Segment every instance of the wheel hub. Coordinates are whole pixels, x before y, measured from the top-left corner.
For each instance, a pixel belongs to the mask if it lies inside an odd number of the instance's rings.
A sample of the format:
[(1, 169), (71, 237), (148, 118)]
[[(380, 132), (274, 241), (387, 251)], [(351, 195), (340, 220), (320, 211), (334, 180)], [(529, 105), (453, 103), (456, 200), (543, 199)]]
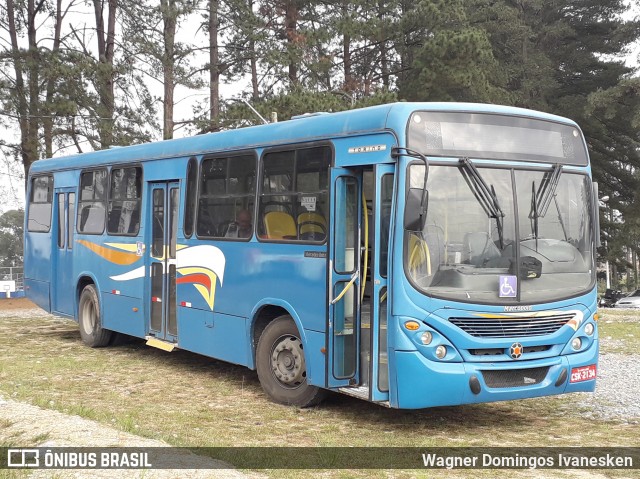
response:
[(302, 344), (298, 338), (291, 336), (287, 336), (276, 343), (271, 356), (271, 364), (272, 370), (275, 376), (281, 383), (290, 387), (296, 387), (304, 381), (306, 372), (304, 356), (302, 349)]

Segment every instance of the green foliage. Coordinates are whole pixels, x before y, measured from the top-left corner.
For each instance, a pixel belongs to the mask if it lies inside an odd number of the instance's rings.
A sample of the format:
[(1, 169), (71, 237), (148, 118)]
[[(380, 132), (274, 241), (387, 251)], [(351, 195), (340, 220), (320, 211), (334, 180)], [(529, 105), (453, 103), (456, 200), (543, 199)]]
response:
[(400, 52), (410, 60), (405, 61), (406, 66), (410, 68), (409, 73), (399, 81), (400, 97), (409, 100), (432, 101), (489, 101), (496, 100), (503, 95), (500, 86), (494, 79), (497, 68), (487, 33), (482, 29), (472, 25), (464, 8), (464, 1), (423, 0), (410, 10), (405, 11), (399, 26), (405, 40)]
[[(265, 119), (269, 120), (272, 112), (276, 111), (279, 121), (285, 121), (294, 116), (309, 113), (341, 111), (397, 101), (396, 93), (385, 91), (379, 91), (372, 95), (359, 97), (355, 94), (351, 95), (341, 91), (312, 91), (300, 88), (278, 94), (251, 104)], [(235, 128), (245, 126), (263, 124), (259, 117), (242, 102), (228, 102), (223, 114), (222, 124), (226, 128)]]
[(23, 255), (23, 234), (24, 210), (10, 210), (0, 215), (0, 266), (18, 266), (22, 265)]

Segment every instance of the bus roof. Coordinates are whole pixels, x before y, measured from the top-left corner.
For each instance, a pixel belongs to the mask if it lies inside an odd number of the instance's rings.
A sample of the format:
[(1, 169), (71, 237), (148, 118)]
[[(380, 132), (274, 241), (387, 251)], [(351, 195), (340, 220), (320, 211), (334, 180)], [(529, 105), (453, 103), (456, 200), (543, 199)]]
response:
[(419, 103), (400, 102), (328, 114), (301, 116), (294, 119), (271, 124), (255, 126), (171, 140), (160, 141), (54, 158), (36, 162), (32, 165), (30, 174), (35, 174), (39, 172), (91, 167), (103, 164), (130, 163), (152, 159), (176, 158), (215, 152), (221, 152), (313, 141), (379, 131), (395, 131), (404, 143), (404, 133), (410, 114), (416, 110), (429, 111), (478, 112), (530, 117), (578, 126), (572, 121), (565, 118), (537, 111), (499, 105), (470, 103)]

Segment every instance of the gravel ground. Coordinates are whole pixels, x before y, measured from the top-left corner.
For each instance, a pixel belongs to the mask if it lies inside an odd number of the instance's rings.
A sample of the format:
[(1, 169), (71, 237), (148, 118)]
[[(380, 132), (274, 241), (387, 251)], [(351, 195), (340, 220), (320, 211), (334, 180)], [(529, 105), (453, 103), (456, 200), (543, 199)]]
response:
[[(62, 447), (66, 446), (99, 447), (169, 447), (166, 442), (143, 438), (77, 416), (69, 415), (10, 400), (0, 399), (0, 420), (10, 425), (2, 428), (2, 435), (18, 442), (41, 436), (48, 438), (37, 447)], [(232, 469), (223, 463), (191, 453), (181, 449), (168, 449), (166, 454), (172, 455), (168, 462), (178, 465), (183, 464), (196, 465), (200, 469), (146, 470), (62, 470), (53, 475), (55, 470), (35, 470), (29, 477), (34, 479), (39, 478), (59, 477), (83, 479), (88, 478), (140, 478), (159, 479), (180, 478), (199, 479), (210, 478), (233, 479), (246, 479), (248, 476)]]
[(595, 393), (575, 393), (577, 399), (575, 405), (584, 410), (580, 412), (590, 417), (611, 420), (617, 420), (633, 424), (640, 424), (640, 390), (638, 384), (638, 364), (640, 364), (640, 355), (632, 355), (607, 353), (599, 355), (598, 374)]

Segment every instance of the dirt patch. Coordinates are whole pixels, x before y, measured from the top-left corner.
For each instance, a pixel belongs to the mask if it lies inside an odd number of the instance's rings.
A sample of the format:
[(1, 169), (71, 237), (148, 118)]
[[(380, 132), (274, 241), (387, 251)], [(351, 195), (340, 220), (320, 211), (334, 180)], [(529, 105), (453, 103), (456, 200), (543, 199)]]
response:
[[(31, 447), (66, 447), (73, 446), (96, 447), (169, 447), (166, 442), (144, 438), (109, 427), (90, 420), (10, 400), (0, 398), (0, 440), (3, 444), (14, 443), (27, 444)], [(153, 478), (157, 479), (174, 478), (204, 478), (243, 479), (248, 477), (224, 464), (209, 458), (198, 456), (185, 449), (166, 449), (167, 462), (177, 465), (186, 464), (200, 469), (145, 470), (71, 470), (59, 471), (60, 477), (71, 478)], [(51, 478), (52, 470), (40, 470), (33, 473), (30, 478)]]
[(19, 310), (23, 310), (37, 308), (37, 306), (27, 298), (10, 298), (8, 299), (4, 298), (0, 300), (0, 311)]

